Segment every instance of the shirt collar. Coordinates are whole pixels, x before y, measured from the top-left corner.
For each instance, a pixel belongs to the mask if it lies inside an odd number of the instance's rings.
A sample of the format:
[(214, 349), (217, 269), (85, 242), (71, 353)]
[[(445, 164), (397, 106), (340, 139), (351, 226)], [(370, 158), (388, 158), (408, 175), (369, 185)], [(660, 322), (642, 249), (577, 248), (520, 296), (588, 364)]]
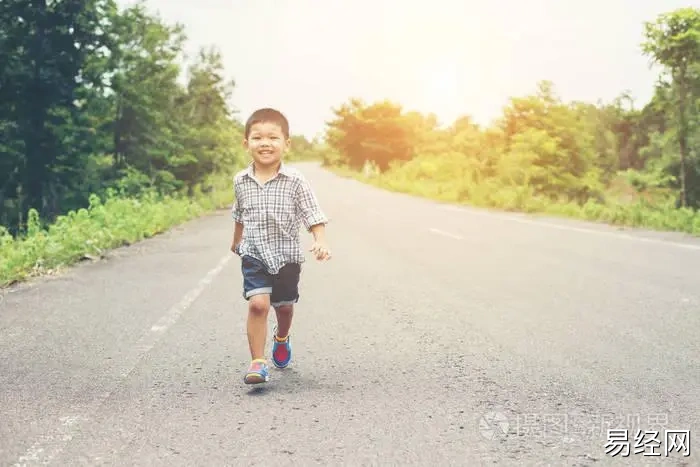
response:
[[(290, 173), (288, 168), (284, 161), (281, 161), (280, 166), (278, 173), (279, 173), (286, 176), (290, 176)], [(254, 178), (254, 161), (251, 161), (248, 165), (246, 172), (251, 178)]]

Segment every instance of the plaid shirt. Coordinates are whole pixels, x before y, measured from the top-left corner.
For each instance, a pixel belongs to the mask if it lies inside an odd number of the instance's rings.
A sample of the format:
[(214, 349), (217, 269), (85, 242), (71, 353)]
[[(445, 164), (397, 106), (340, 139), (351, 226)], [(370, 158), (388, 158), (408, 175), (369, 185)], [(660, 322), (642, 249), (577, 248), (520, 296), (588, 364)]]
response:
[(234, 179), (235, 200), (232, 209), (232, 218), (243, 225), (243, 237), (238, 249), (238, 254), (251, 256), (263, 262), (271, 274), (276, 274), (285, 263), (303, 263), (304, 259), (299, 237), (300, 222), (309, 231), (312, 226), (328, 222), (309, 184), (300, 172), (282, 164), (277, 175), (262, 186), (254, 177), (252, 162), (247, 168), (237, 173)]

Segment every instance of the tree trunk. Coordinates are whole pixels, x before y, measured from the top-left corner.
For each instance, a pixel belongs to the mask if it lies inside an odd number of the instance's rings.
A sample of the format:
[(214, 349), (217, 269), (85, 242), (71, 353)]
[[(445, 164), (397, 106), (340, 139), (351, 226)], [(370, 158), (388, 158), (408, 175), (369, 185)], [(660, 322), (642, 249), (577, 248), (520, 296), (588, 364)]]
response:
[(26, 191), (26, 203), (23, 207), (24, 212), (33, 207), (42, 215), (44, 211), (44, 191), (48, 176), (48, 160), (49, 156), (46, 152), (46, 133), (45, 129), (48, 94), (51, 90), (45, 85), (45, 79), (42, 75), (45, 57), (44, 50), (46, 14), (46, 0), (35, 0), (36, 30), (31, 53), (33, 60), (33, 71), (32, 80), (28, 87), (27, 100), (28, 98), (27, 125), (24, 132), (24, 138), (26, 151), (25, 168), (23, 184)]
[(685, 208), (687, 204), (686, 173), (687, 141), (688, 128), (686, 114), (686, 76), (685, 69), (682, 69), (679, 75), (678, 85), (679, 87), (679, 133), (678, 133), (680, 157), (680, 173), (681, 195), (681, 207)]

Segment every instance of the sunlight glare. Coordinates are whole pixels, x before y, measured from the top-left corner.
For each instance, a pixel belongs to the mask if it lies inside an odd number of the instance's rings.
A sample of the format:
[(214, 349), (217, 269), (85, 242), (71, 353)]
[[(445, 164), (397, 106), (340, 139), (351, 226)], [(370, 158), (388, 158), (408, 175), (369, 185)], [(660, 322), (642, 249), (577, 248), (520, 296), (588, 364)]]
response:
[(458, 74), (454, 66), (442, 63), (425, 69), (418, 84), (421, 91), (421, 95), (422, 107), (438, 114), (443, 115), (451, 113), (455, 105), (455, 102), (459, 100), (460, 86), (460, 82)]

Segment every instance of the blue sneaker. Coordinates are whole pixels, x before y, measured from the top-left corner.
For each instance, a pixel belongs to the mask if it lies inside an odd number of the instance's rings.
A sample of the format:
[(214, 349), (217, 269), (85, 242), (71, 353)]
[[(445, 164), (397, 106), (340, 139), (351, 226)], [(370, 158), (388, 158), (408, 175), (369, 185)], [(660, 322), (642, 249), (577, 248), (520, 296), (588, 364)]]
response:
[(292, 352), (289, 335), (286, 337), (284, 341), (280, 341), (277, 337), (277, 328), (273, 334), (272, 356), (273, 364), (278, 368), (284, 368), (288, 366), (291, 360)]
[(269, 381), (269, 369), (267, 364), (264, 359), (257, 359), (252, 361), (245, 375), (244, 380), (244, 384), (256, 384), (263, 383)]

